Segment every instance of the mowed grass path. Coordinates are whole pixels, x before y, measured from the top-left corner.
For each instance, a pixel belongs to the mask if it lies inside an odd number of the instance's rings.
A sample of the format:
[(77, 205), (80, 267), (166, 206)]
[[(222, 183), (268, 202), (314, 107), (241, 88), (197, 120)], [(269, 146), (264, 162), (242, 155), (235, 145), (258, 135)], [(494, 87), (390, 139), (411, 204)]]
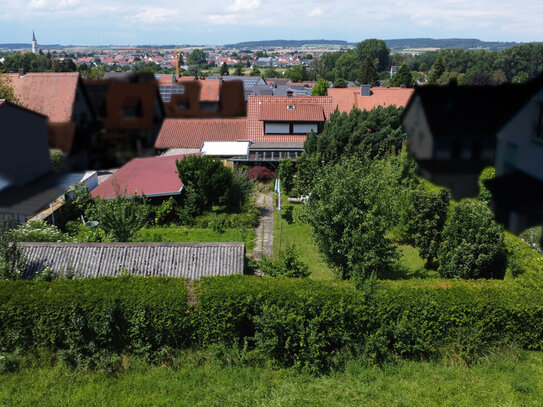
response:
[(317, 377), (290, 369), (284, 370), (256, 367), (226, 366), (215, 361), (182, 364), (179, 369), (141, 364), (117, 374), (70, 370), (60, 366), (45, 368), (23, 369), (19, 372), (0, 375), (0, 405), (26, 407), (58, 406), (69, 407), (206, 406), (272, 406), (276, 407), (299, 406), (467, 406), (541, 406), (543, 399), (543, 352), (523, 352), (512, 357), (508, 352), (471, 367), (408, 361), (376, 367), (357, 362), (350, 362), (344, 371)]
[(245, 241), (246, 247), (246, 251), (249, 252), (254, 248), (255, 242), (255, 231), (251, 229), (245, 230), (245, 236), (243, 236), (241, 229), (235, 228), (226, 228), (222, 234), (209, 229), (199, 228), (189, 228), (181, 226), (173, 226), (171, 227), (162, 227), (144, 228), (138, 231), (136, 237), (136, 241), (149, 242), (240, 242)]
[[(287, 208), (292, 207), (292, 222), (289, 218), (279, 217), (274, 202), (274, 233), (273, 238), (274, 256), (278, 256), (280, 249), (284, 249), (290, 245), (295, 244), (298, 251), (303, 262), (307, 264), (311, 273), (311, 279), (332, 280), (336, 278), (335, 274), (329, 269), (312, 238), (311, 233), (311, 227), (307, 224), (300, 221), (298, 217), (302, 209), (302, 204), (291, 204), (285, 197), (282, 201), (282, 215), (286, 214)], [(282, 234), (281, 231), (281, 223), (282, 225)]]

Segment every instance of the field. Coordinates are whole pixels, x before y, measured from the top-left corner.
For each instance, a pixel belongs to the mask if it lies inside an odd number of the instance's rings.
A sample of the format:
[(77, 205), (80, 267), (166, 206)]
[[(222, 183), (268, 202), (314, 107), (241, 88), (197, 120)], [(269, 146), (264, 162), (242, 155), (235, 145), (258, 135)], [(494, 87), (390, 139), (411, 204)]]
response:
[(147, 364), (139, 360), (124, 359), (125, 370), (115, 373), (94, 372), (83, 370), (71, 370), (60, 365), (24, 368), (17, 372), (0, 375), (0, 406), (62, 406), (66, 407), (121, 406), (329, 406), (541, 406), (543, 398), (543, 352), (506, 351), (481, 360), (471, 367), (442, 362), (425, 362), (405, 361), (379, 366), (370, 366), (360, 361), (348, 362), (344, 371), (322, 376), (314, 376), (291, 369), (279, 369), (271, 367), (256, 367), (247, 362), (225, 361), (228, 356), (193, 353), (173, 360), (171, 366), (159, 366)]

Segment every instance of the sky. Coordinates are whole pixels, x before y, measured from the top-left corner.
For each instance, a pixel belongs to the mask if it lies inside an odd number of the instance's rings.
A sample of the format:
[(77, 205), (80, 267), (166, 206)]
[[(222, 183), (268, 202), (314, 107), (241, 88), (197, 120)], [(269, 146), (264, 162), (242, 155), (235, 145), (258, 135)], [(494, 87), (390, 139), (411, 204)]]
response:
[(390, 0), (367, 1), (337, 0), (147, 0), (0, 0), (0, 43), (30, 43), (34, 29), (39, 44), (109, 45), (166, 44), (219, 45), (244, 41), (279, 39), (329, 39), (356, 42), (369, 38), (389, 39), (406, 38), (476, 38), (487, 41), (513, 41), (520, 42), (543, 41), (543, 0), (522, 0), (518, 2), (507, 0)]

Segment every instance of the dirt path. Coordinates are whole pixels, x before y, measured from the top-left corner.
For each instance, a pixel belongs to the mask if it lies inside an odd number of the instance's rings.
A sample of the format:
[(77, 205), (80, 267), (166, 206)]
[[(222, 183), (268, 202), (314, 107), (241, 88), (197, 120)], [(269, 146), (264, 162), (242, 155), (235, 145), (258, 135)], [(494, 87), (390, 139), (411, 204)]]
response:
[(259, 193), (257, 197), (257, 206), (260, 212), (259, 225), (256, 230), (256, 244), (251, 256), (256, 259), (260, 258), (261, 254), (271, 257), (273, 254), (273, 195), (272, 191), (267, 193)]

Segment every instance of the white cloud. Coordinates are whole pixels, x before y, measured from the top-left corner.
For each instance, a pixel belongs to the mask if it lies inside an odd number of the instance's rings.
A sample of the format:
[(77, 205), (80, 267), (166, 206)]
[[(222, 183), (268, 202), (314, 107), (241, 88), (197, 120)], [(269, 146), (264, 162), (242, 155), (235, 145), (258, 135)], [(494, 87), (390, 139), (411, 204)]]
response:
[(256, 10), (260, 7), (261, 3), (260, 0), (236, 0), (228, 9), (231, 11), (236, 12), (251, 11)]
[(320, 16), (324, 13), (323, 12), (321, 8), (314, 8), (309, 14), (310, 17), (315, 17)]

